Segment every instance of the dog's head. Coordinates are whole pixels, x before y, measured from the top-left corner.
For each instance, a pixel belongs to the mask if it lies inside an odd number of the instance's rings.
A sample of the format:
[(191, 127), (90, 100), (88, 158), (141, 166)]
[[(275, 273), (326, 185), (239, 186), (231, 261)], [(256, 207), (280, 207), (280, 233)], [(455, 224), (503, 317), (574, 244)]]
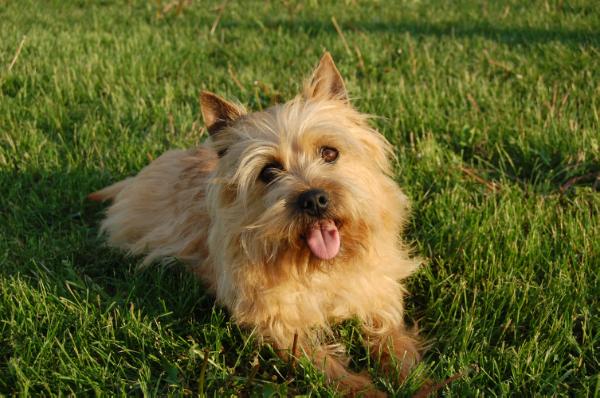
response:
[(219, 161), (208, 188), (208, 202), (216, 231), (215, 243), (234, 245), (251, 263), (274, 264), (292, 264), (303, 268), (349, 261), (377, 248), (376, 239), (396, 240), (406, 205), (404, 197), (390, 177), (390, 146), (384, 137), (368, 125), (368, 117), (355, 110), (349, 103), (344, 83), (330, 55), (325, 53), (301, 95), (284, 104), (277, 105), (260, 112), (248, 113), (242, 108), (207, 92), (201, 94), (202, 111), (211, 139), (210, 143), (219, 155)]

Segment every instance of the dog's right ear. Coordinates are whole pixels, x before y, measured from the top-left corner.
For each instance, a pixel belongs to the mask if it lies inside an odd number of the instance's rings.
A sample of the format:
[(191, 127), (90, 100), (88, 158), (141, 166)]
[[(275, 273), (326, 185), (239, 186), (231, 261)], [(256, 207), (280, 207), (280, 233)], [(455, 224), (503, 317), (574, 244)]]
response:
[(245, 113), (243, 109), (227, 101), (213, 93), (206, 91), (202, 91), (200, 95), (200, 101), (201, 111), (205, 124), (210, 135), (213, 136), (222, 130)]

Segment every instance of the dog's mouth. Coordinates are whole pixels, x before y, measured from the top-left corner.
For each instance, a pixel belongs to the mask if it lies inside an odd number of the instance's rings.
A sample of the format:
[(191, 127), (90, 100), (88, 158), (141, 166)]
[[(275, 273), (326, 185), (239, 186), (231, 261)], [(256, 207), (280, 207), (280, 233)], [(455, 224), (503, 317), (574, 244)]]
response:
[(340, 224), (331, 219), (323, 219), (325, 220), (320, 220), (310, 225), (304, 237), (309, 248), (316, 257), (322, 260), (330, 260), (338, 255), (340, 248), (340, 239), (339, 228)]

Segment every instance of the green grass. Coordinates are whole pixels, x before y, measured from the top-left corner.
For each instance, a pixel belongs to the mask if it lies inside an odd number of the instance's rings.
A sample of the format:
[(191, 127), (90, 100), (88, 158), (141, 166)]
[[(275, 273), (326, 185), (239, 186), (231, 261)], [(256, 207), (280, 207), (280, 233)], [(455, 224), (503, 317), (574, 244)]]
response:
[[(478, 368), (440, 390), (447, 396), (600, 396), (600, 9), (594, 1), (476, 2), (388, 1), (229, 2), (211, 35), (219, 3), (200, 3), (161, 14), (156, 1), (0, 1), (0, 394), (179, 395), (205, 391), (211, 396), (250, 394), (329, 394), (320, 375), (304, 362), (293, 372), (266, 347), (258, 347), (248, 331), (240, 330), (179, 264), (161, 264), (143, 272), (135, 271), (138, 261), (104, 247), (96, 231), (104, 207), (84, 200), (87, 193), (133, 173), (168, 148), (194, 146), (204, 139), (197, 96), (204, 87), (258, 109), (295, 94), (325, 48), (333, 53), (358, 108), (383, 117), (374, 121), (397, 149), (397, 180), (414, 202), (413, 217), (407, 232), (417, 252), (430, 260), (409, 282), (408, 317), (416, 320), (432, 346), (414, 380), (401, 387), (378, 377), (379, 386), (402, 397), (414, 393), (423, 377), (441, 381), (476, 364)], [(369, 366), (352, 323), (338, 329), (356, 356), (355, 367)], [(332, 22), (333, 15), (344, 34), (348, 50)]]

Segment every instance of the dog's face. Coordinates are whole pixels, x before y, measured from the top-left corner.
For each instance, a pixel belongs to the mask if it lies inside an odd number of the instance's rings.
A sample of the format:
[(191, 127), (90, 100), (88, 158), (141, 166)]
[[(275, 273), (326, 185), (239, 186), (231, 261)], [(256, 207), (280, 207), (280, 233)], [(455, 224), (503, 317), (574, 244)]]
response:
[(237, 239), (232, 243), (240, 246), (244, 255), (252, 262), (267, 264), (294, 264), (301, 267), (329, 264), (354, 258), (370, 248), (379, 230), (398, 228), (398, 205), (402, 195), (389, 176), (389, 145), (383, 137), (368, 126), (366, 117), (351, 107), (347, 99), (343, 82), (330, 56), (325, 54), (303, 94), (290, 102), (250, 114), (210, 93), (203, 93), (201, 98), (203, 114), (211, 135), (211, 144), (219, 154), (219, 162), (208, 189), (214, 220)]

